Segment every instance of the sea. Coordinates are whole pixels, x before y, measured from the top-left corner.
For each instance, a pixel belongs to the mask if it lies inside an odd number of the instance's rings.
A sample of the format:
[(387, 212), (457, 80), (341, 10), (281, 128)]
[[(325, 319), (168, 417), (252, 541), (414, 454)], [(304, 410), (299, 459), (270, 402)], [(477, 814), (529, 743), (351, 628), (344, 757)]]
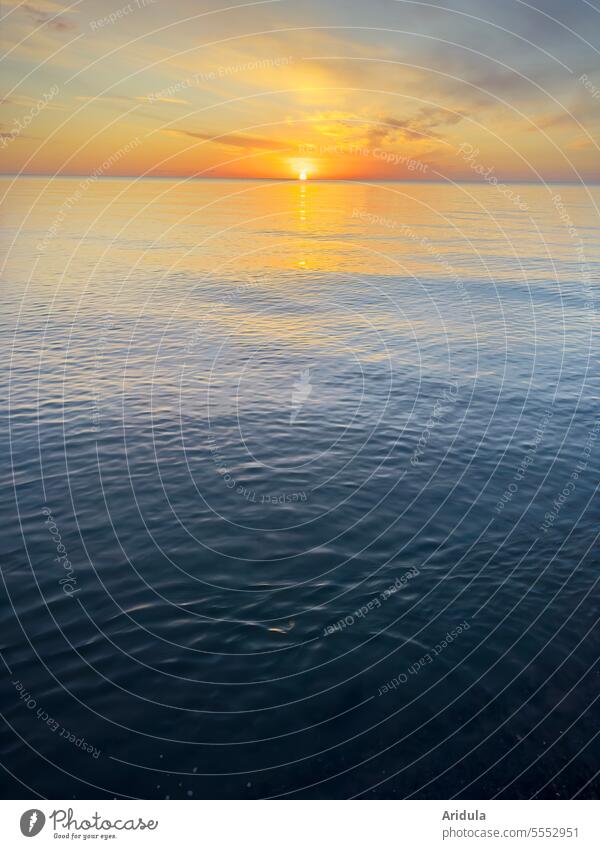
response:
[(111, 799), (402, 798), (440, 799), (596, 798), (600, 792), (598, 722), (600, 682), (599, 577), (600, 363), (599, 359), (600, 189), (597, 185), (103, 178), (3, 177), (2, 264), (2, 577), (0, 790), (5, 798)]

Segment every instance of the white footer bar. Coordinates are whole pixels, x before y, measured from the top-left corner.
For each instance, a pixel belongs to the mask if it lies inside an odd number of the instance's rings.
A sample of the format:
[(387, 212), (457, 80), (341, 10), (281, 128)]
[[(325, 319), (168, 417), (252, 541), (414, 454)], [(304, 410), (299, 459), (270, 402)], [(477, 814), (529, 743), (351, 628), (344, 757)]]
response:
[(445, 847), (513, 847), (546, 847), (574, 849), (597, 849), (600, 845), (600, 804), (594, 801), (478, 801), (455, 803), (440, 801), (166, 801), (55, 801), (25, 800), (21, 801), (0, 801), (0, 843), (2, 847), (83, 845), (92, 846), (188, 847), (212, 849), (270, 849), (369, 849), (379, 845), (410, 849)]

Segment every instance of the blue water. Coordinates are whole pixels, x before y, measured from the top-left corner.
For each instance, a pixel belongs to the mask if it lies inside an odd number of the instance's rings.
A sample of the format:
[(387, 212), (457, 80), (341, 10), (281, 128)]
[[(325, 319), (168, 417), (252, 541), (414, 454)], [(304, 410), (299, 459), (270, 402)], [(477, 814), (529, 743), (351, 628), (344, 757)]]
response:
[(99, 180), (68, 208), (77, 180), (3, 179), (11, 215), (4, 220), (2, 331), (7, 378), (3, 395), (2, 566), (1, 787), (5, 797), (294, 798), (464, 798), (595, 797), (598, 792), (598, 582), (599, 356), (597, 338), (600, 249), (597, 187), (519, 185), (526, 213), (488, 185)]

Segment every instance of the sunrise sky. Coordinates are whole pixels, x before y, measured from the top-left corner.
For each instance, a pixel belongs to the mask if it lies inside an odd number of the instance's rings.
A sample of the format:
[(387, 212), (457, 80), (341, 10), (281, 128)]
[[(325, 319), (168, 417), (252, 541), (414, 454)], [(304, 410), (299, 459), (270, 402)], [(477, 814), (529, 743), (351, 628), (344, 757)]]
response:
[(396, 0), (277, 0), (228, 6), (223, 0), (130, 0), (83, 0), (70, 4), (39, 0), (24, 4), (13, 0), (2, 4), (4, 94), (0, 152), (2, 173), (89, 174), (100, 167), (104, 176), (126, 175), (296, 178), (303, 170), (310, 179), (478, 179), (475, 164), (505, 180), (599, 180), (600, 55), (585, 38), (600, 28), (600, 12), (583, 0), (447, 0), (437, 3)]

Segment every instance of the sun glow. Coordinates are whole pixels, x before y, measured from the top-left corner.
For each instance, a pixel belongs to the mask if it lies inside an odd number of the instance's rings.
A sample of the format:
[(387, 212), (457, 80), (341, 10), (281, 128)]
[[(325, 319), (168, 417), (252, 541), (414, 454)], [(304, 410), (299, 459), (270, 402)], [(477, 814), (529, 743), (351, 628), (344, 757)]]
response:
[(315, 174), (319, 172), (318, 164), (313, 160), (299, 157), (288, 159), (284, 166), (288, 171), (289, 176), (303, 182), (309, 179)]

